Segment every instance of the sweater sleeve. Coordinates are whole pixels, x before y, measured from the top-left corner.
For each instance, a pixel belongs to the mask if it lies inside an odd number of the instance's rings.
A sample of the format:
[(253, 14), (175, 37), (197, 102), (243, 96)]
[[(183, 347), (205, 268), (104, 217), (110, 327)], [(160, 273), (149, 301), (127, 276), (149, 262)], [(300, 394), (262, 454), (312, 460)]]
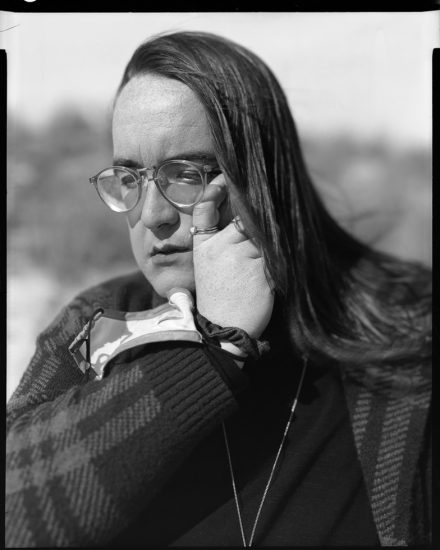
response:
[(157, 493), (199, 441), (236, 409), (237, 405), (232, 393), (203, 347), (195, 344), (168, 342), (147, 346), (130, 361), (114, 361), (103, 381), (89, 380), (78, 370), (66, 347), (84, 323), (85, 304), (77, 300), (64, 310), (49, 328), (39, 336), (35, 355), (19, 386), (8, 403), (6, 473), (6, 547), (45, 546), (80, 546), (103, 545), (118, 534)]

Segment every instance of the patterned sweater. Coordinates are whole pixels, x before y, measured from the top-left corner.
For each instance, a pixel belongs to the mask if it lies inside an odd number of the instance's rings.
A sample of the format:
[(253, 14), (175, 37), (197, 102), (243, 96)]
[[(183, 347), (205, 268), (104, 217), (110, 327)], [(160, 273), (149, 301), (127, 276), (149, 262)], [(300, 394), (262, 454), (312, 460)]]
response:
[[(115, 279), (85, 292), (71, 302), (39, 337), (34, 357), (8, 404), (7, 426), (6, 521), (6, 547), (105, 545), (127, 526), (136, 511), (153, 499), (198, 443), (238, 407), (231, 390), (212, 363), (212, 356), (200, 345), (180, 342), (151, 344), (147, 352), (141, 348), (122, 353), (112, 362), (105, 378), (100, 381), (89, 380), (77, 367), (68, 350), (68, 345), (83, 327), (97, 307), (128, 311), (139, 311), (156, 306), (152, 290), (141, 273)], [(429, 539), (430, 508), (425, 479), (430, 467), (429, 426), (430, 370), (422, 366), (414, 369), (414, 377), (419, 380), (418, 390), (404, 395), (394, 392), (388, 374), (379, 375), (376, 387), (364, 387), (345, 377), (345, 388), (357, 448), (381, 545), (426, 544)]]

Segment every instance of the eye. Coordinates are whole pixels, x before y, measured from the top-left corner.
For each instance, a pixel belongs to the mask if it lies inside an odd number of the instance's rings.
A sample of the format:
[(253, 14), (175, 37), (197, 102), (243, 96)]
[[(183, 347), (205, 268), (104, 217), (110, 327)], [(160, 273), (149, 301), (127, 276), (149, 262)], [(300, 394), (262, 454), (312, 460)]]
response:
[(119, 176), (121, 186), (127, 189), (133, 189), (137, 187), (137, 183), (131, 174), (125, 174)]
[(174, 175), (177, 182), (187, 184), (194, 185), (198, 185), (201, 183), (201, 179), (200, 175), (198, 171), (190, 170), (183, 170)]

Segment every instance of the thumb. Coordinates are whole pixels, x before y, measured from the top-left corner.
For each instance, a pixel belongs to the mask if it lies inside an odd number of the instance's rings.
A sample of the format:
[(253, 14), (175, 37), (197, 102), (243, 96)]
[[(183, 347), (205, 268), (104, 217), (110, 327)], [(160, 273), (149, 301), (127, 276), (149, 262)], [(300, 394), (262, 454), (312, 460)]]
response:
[[(212, 228), (218, 225), (220, 219), (219, 208), (221, 204), (227, 195), (227, 188), (225, 179), (222, 173), (211, 182), (206, 188), (204, 196), (201, 202), (195, 205), (193, 212), (193, 227), (200, 229), (207, 229)], [(214, 233), (199, 234), (195, 233), (193, 237), (194, 239), (194, 244), (199, 244), (210, 238)]]

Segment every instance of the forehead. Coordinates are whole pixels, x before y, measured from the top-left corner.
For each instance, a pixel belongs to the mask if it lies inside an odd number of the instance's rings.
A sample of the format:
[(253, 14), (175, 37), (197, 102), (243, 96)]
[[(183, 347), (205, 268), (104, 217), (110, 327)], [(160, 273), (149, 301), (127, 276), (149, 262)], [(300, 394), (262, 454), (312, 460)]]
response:
[(129, 81), (120, 94), (116, 102), (113, 117), (113, 135), (115, 154), (132, 157), (137, 153), (144, 157), (153, 157), (155, 161), (161, 156), (171, 156), (183, 147), (204, 145), (210, 147), (211, 136), (204, 109), (198, 98), (190, 88), (179, 81), (147, 74), (138, 76)]

